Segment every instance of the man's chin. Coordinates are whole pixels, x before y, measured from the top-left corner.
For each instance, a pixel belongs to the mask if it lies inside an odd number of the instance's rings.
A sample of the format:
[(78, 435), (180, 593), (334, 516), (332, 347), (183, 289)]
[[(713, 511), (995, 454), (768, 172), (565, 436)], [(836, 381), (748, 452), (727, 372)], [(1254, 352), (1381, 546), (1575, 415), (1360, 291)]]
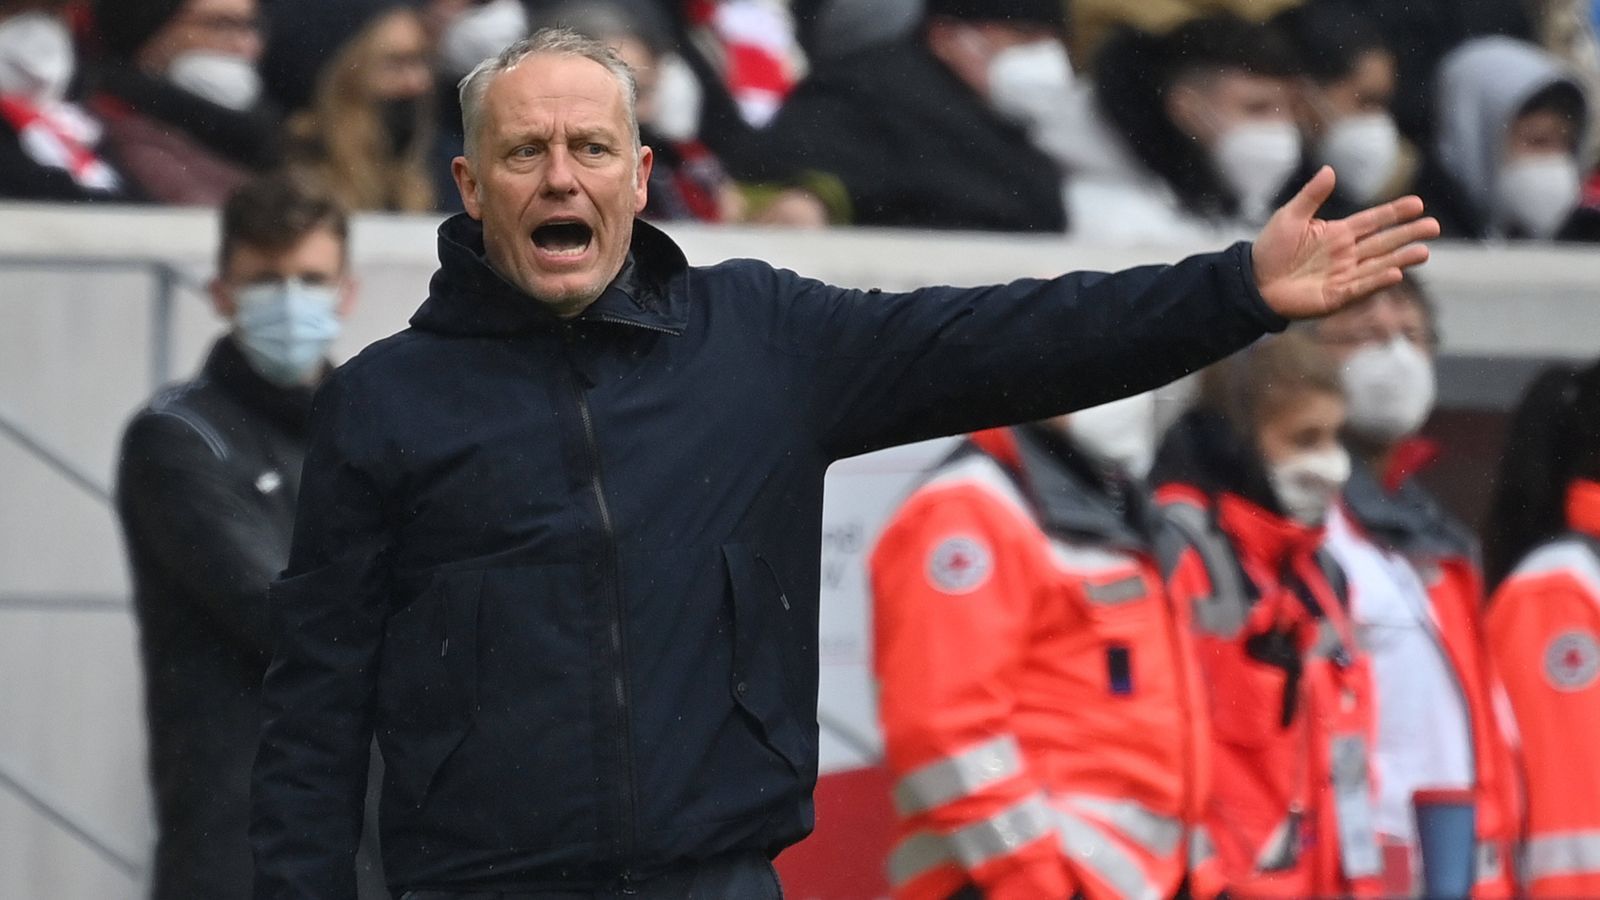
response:
[(524, 287), (525, 291), (536, 300), (548, 307), (559, 316), (566, 317), (575, 316), (597, 299), (604, 289), (604, 284), (596, 285), (592, 280), (568, 277), (539, 279)]

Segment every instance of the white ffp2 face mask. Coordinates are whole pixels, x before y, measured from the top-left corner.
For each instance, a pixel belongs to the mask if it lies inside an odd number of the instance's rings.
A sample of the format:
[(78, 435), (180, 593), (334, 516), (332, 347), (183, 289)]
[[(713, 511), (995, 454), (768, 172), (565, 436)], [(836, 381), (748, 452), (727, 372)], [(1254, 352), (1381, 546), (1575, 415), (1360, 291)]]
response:
[(1436, 395), (1436, 377), (1431, 359), (1411, 341), (1397, 334), (1388, 342), (1366, 344), (1347, 357), (1342, 367), (1341, 375), (1348, 402), (1347, 428), (1371, 440), (1387, 443), (1417, 432), (1432, 410)]
[(76, 64), (71, 35), (66, 25), (59, 17), (40, 11), (19, 14), (0, 21), (0, 93), (21, 95), (36, 101), (60, 101), (65, 95)]
[(676, 142), (690, 141), (697, 136), (702, 112), (703, 92), (696, 74), (681, 57), (674, 53), (659, 57), (657, 80), (652, 98), (650, 126), (665, 139)]
[(1252, 222), (1265, 221), (1279, 192), (1300, 163), (1302, 144), (1299, 130), (1289, 121), (1250, 121), (1233, 126), (1223, 133), (1212, 150), (1213, 160), (1222, 179), (1239, 201), (1242, 215)]
[(1577, 207), (1581, 197), (1581, 176), (1577, 162), (1572, 155), (1553, 153), (1517, 158), (1504, 166), (1495, 185), (1495, 200), (1501, 219), (1522, 229), (1534, 238), (1547, 240), (1555, 236)]
[(492, 0), (462, 12), (448, 25), (439, 41), (438, 57), (441, 70), (452, 79), (465, 76), (484, 60), (495, 55), (527, 35), (528, 23), (526, 10), (521, 0)]
[(1337, 190), (1351, 201), (1364, 206), (1375, 202), (1385, 186), (1393, 176), (1400, 154), (1400, 136), (1393, 119), (1384, 112), (1343, 117), (1334, 121), (1316, 147), (1319, 160), (1333, 168), (1337, 177)]
[(262, 84), (255, 66), (250, 60), (235, 55), (197, 50), (176, 54), (167, 70), (167, 80), (186, 91), (229, 109), (242, 112), (251, 109), (259, 99), (262, 91)]
[(1290, 518), (1302, 524), (1315, 526), (1324, 523), (1328, 511), (1350, 477), (1351, 465), (1348, 453), (1341, 446), (1323, 451), (1297, 454), (1269, 468), (1269, 478), (1279, 504)]
[(1156, 440), (1155, 402), (1153, 393), (1146, 392), (1069, 414), (1066, 420), (1066, 434), (1073, 444), (1096, 462), (1141, 478), (1148, 474), (1154, 455)]
[(988, 82), (990, 103), (997, 113), (1020, 124), (1029, 125), (1049, 116), (1052, 111), (1067, 103), (1074, 77), (1067, 51), (1059, 40), (1047, 39), (1007, 47), (994, 55), (988, 65)]

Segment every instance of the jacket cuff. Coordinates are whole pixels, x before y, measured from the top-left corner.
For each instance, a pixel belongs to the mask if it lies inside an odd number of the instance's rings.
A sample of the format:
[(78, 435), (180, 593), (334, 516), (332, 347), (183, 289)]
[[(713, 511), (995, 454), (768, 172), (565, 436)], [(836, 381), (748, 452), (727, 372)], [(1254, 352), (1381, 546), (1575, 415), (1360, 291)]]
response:
[(1290, 320), (1273, 310), (1262, 296), (1256, 283), (1253, 264), (1253, 242), (1239, 240), (1228, 253), (1237, 264), (1231, 268), (1232, 277), (1236, 278), (1246, 307), (1267, 332), (1281, 332), (1289, 326)]

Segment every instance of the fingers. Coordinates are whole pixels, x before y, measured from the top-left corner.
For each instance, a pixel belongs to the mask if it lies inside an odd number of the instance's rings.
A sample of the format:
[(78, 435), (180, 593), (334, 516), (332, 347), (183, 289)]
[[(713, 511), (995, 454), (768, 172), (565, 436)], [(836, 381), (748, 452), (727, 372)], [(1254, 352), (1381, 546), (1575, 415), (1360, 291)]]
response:
[(1298, 218), (1307, 220), (1311, 219), (1332, 194), (1336, 180), (1333, 168), (1325, 165), (1285, 204), (1284, 209)]
[(1423, 213), (1423, 203), (1419, 197), (1411, 195), (1351, 215), (1343, 220), (1352, 230), (1358, 240), (1395, 224), (1415, 219)]
[(1356, 248), (1357, 260), (1365, 260), (1384, 255), (1406, 245), (1431, 239), (1439, 235), (1439, 223), (1435, 219), (1428, 217), (1387, 228), (1367, 236), (1357, 241)]
[(1340, 308), (1356, 302), (1376, 292), (1393, 286), (1401, 282), (1403, 277), (1402, 270), (1396, 267), (1382, 267), (1363, 277), (1357, 278), (1346, 286), (1338, 304)]
[(1353, 272), (1339, 289), (1340, 306), (1356, 301), (1375, 291), (1391, 286), (1401, 281), (1403, 269), (1424, 263), (1429, 258), (1429, 248), (1424, 244), (1410, 244), (1378, 257), (1366, 260), (1358, 264)]

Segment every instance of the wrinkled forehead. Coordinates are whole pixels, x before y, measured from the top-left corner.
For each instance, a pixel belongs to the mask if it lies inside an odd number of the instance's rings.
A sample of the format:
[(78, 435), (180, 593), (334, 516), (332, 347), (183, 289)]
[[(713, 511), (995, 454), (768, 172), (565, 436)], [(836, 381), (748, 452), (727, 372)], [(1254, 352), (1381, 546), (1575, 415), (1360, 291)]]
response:
[(627, 108), (622, 86), (612, 72), (599, 63), (582, 57), (534, 55), (520, 61), (494, 78), (484, 96), (484, 109), (489, 136), (536, 129), (543, 130), (580, 128), (586, 130), (609, 129), (625, 135), (628, 130)]

